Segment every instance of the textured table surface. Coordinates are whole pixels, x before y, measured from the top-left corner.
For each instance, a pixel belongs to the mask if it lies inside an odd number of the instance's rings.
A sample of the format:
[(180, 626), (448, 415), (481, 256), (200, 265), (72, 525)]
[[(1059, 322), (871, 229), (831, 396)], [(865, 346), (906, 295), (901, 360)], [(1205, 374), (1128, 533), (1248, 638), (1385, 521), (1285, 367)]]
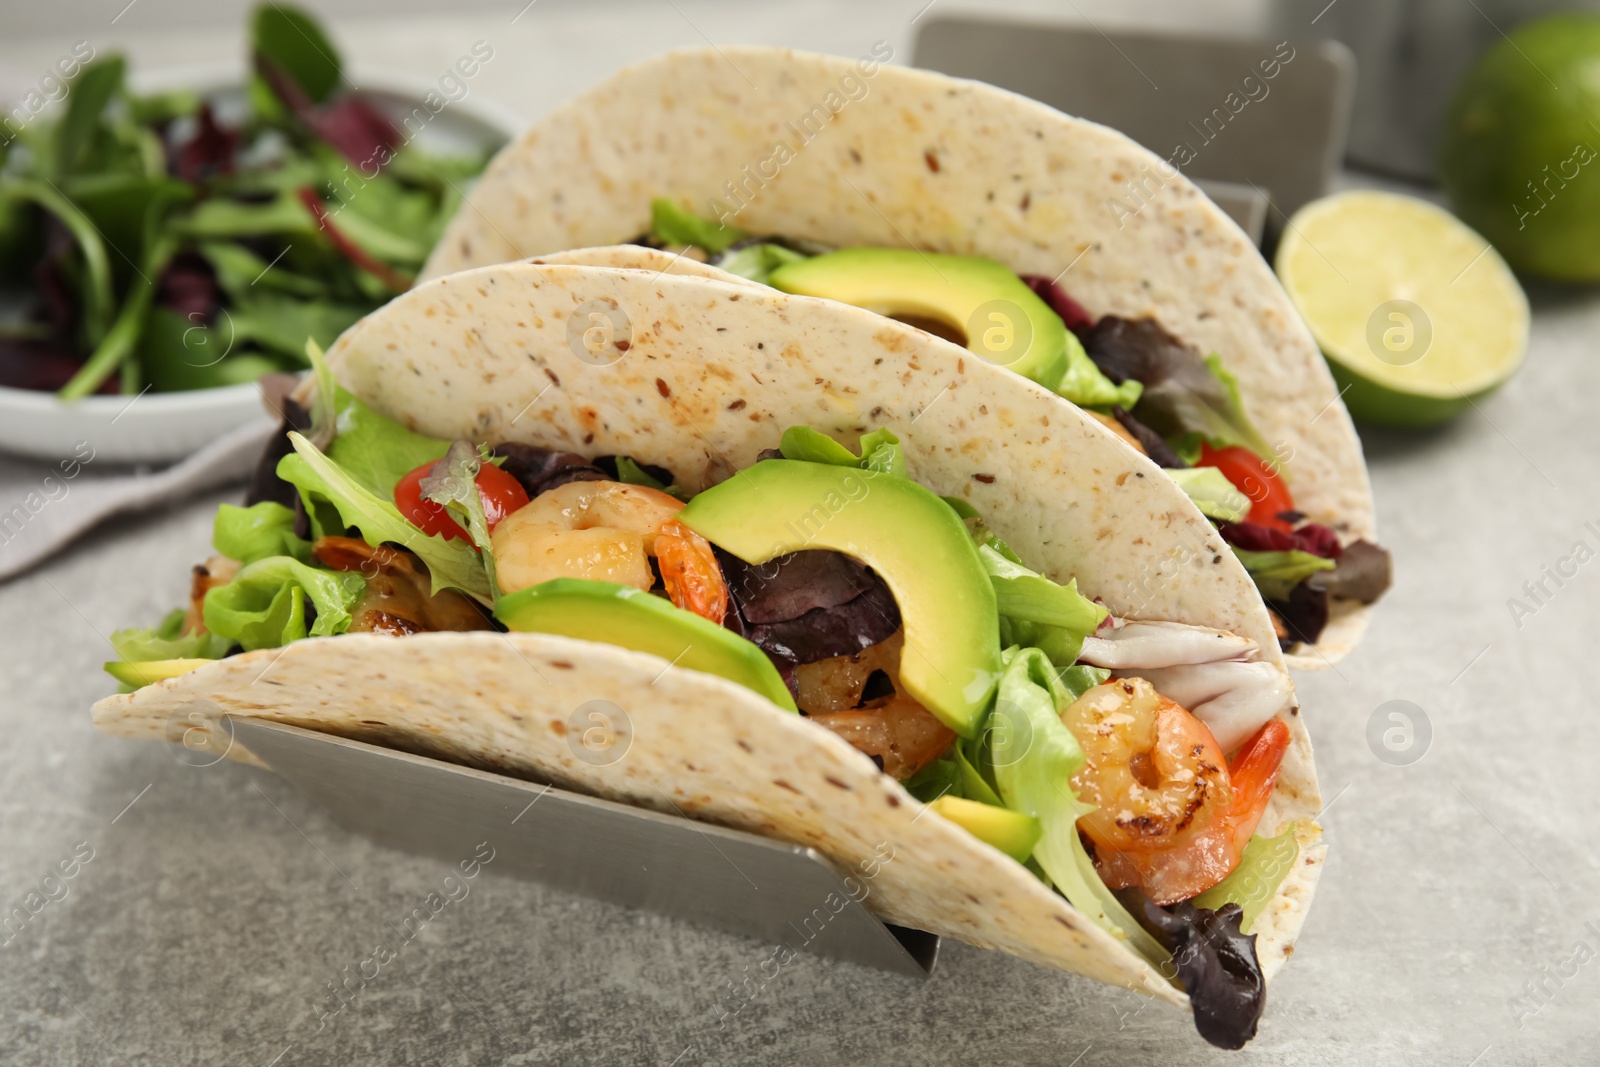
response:
[[(802, 956), (731, 1015), (731, 988), (757, 972), (771, 948), (484, 873), (367, 984), (357, 1005), (323, 1020), (328, 985), (368, 956), (385, 931), (440, 887), (446, 866), (385, 850), (344, 832), (275, 777), (240, 766), (188, 767), (162, 746), (102, 739), (89, 728), (87, 706), (112, 687), (100, 670), (110, 629), (151, 621), (183, 597), (188, 566), (204, 554), (216, 496), (157, 514), (117, 522), (0, 592), (0, 913), (21, 906), (63, 860), (76, 874), (0, 950), (0, 1062), (7, 1064), (298, 1064), (1195, 1063), (1213, 1058), (1182, 1014), (1091, 983), (951, 942), (926, 984)], [(1538, 290), (1528, 368), (1500, 394), (1435, 434), (1366, 436), (1384, 538), (1396, 555), (1397, 579), (1360, 651), (1335, 670), (1299, 679), (1326, 797), (1330, 857), (1296, 957), (1273, 987), (1261, 1035), (1237, 1061), (1300, 1064), (1509, 1064), (1592, 1061), (1600, 982), (1600, 805), (1597, 626), (1600, 600), (1600, 430), (1592, 399), (1600, 393), (1600, 298)], [(529, 116), (628, 57), (701, 41), (769, 40), (854, 54), (878, 38), (905, 40), (917, 4), (865, 11), (838, 2), (750, 13), (689, 3), (610, 6), (605, 15), (556, 7), (432, 19), (335, 25), (355, 59), (427, 73), (495, 31), (503, 63), (486, 69), (482, 89)], [(204, 60), (237, 45), (223, 31), (137, 28), (116, 30), (142, 61)], [(1408, 765), (1368, 736), (1398, 706), (1418, 724)], [(70, 32), (5, 41), (0, 57), (15, 66), (51, 60)]]

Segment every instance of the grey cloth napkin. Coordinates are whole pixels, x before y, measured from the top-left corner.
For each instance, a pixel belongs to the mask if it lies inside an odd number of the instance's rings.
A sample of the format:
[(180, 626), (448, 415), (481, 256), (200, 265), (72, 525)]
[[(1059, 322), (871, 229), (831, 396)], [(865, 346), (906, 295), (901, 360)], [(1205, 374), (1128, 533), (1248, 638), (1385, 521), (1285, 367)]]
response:
[(111, 468), (96, 459), (91, 448), (51, 464), (0, 455), (0, 582), (25, 572), (111, 515), (148, 509), (246, 478), (278, 421), (264, 417), (240, 427), (171, 467), (159, 470)]

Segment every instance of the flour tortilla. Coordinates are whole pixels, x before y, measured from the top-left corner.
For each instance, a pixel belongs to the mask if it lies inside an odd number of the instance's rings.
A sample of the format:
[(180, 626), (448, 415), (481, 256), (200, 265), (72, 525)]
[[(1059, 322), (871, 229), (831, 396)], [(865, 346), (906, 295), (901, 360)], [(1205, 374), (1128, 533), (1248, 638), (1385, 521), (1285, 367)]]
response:
[[(702, 215), (725, 206), (733, 224), (753, 233), (811, 238), (834, 246), (873, 245), (988, 256), (1021, 273), (1056, 277), (1093, 315), (1154, 316), (1167, 330), (1205, 352), (1215, 352), (1240, 381), (1245, 409), (1262, 436), (1283, 454), (1298, 509), (1350, 539), (1377, 540), (1372, 499), (1359, 440), (1313, 338), (1250, 239), (1187, 179), (1123, 134), (988, 85), (921, 71), (762, 46), (673, 51), (625, 69), (547, 114), (497, 155), (431, 255), (423, 277), (556, 251), (632, 240), (649, 229), (651, 198), (665, 195)], [(1315, 647), (1290, 658), (1291, 666), (1313, 670), (1336, 662), (1355, 647), (1371, 609), (1342, 601)]]
[[(1266, 660), (1280, 662), (1267, 616), (1246, 574), (1191, 502), (1144, 457), (1061, 399), (928, 334), (851, 307), (742, 284), (648, 270), (523, 263), (484, 268), (421, 285), (352, 327), (327, 354), (335, 378), (379, 411), (428, 435), (626, 455), (668, 468), (697, 489), (753, 462), (790, 425), (807, 423), (853, 444), (862, 432), (887, 425), (900, 435), (912, 476), (937, 492), (967, 498), (1033, 567), (1103, 598), (1112, 611), (1223, 628), (1257, 639)], [(814, 846), (843, 866), (861, 864), (884, 842), (895, 854), (874, 879), (868, 905), (882, 917), (1184, 1004), (1188, 999), (1120, 941), (1095, 926), (1015, 862), (939, 817), (919, 818), (923, 806), (846, 742), (732, 683), (618, 647), (540, 634), (448, 633), (396, 638), (351, 634), (238, 655), (94, 706), (95, 725), (111, 734), (197, 742), (195, 712), (207, 723), (224, 714), (258, 717), (397, 747)], [(1319, 797), (1309, 742), (1297, 710), (1286, 715), (1294, 738), (1261, 832), (1297, 824), (1302, 855), (1255, 926), (1264, 974), (1272, 976), (1291, 952), (1320, 868)], [(572, 710), (595, 698), (616, 703), (629, 717), (627, 756), (603, 768), (582, 760), (564, 732)], [(567, 340), (601, 308), (626, 315), (626, 345), (609, 364)], [(254, 758), (214, 730), (207, 743), (237, 759)]]

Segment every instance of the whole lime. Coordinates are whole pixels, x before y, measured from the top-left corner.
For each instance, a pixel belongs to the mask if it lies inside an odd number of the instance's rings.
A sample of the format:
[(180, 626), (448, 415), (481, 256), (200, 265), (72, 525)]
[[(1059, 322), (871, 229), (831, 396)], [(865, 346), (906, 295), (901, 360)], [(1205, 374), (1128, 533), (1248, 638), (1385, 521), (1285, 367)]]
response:
[(1514, 269), (1563, 281), (1600, 282), (1600, 15), (1561, 13), (1521, 27), (1489, 51), (1465, 78), (1452, 104), (1442, 142), (1441, 177), (1457, 214), (1491, 241)]

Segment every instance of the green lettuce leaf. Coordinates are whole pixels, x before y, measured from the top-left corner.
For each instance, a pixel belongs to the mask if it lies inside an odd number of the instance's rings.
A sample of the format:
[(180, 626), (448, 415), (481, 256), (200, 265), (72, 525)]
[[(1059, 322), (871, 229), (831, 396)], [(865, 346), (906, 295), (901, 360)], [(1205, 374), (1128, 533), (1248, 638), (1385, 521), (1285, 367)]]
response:
[(809, 258), (804, 254), (782, 245), (767, 243), (749, 245), (727, 254), (718, 260), (715, 265), (726, 271), (762, 284), (768, 284), (771, 274), (784, 265)]
[(443, 458), (450, 447), (450, 442), (419, 434), (376, 412), (343, 388), (335, 388), (335, 435), (326, 450), (327, 455), (369, 492), (383, 500), (392, 500), (396, 486), (402, 477), (417, 467)]
[(1106, 681), (1112, 672), (1108, 669), (1086, 665), (1075, 665), (1058, 671), (1058, 676), (1062, 686), (1073, 702), (1090, 689)]
[(688, 495), (683, 489), (665, 484), (650, 474), (631, 458), (626, 456), (616, 456), (615, 460), (617, 471), (617, 480), (625, 484), (644, 486), (673, 495), (679, 499), (687, 501)]
[(1131, 917), (1099, 877), (1077, 831), (1077, 819), (1094, 809), (1080, 800), (1070, 786), (1070, 777), (1084, 765), (1085, 756), (1075, 737), (1060, 718), (1060, 711), (1073, 699), (1047, 657), (1039, 650), (1010, 648), (1002, 655), (1005, 665), (991, 718), (990, 754), (997, 791), (1009, 809), (1037, 817), (1044, 831), (1032, 857), (1056, 887), (1076, 909), (1158, 967), (1170, 959), (1166, 951)]
[(1252, 501), (1241, 492), (1215, 467), (1170, 468), (1165, 472), (1190, 498), (1202, 513), (1213, 519), (1235, 522), (1244, 520), (1249, 514)]
[(923, 803), (929, 803), (945, 794), (962, 795), (960, 789), (960, 771), (954, 759), (940, 758), (929, 763), (901, 783), (910, 794)]
[(495, 572), (491, 537), (481, 496), (476, 479), (486, 457), (467, 441), (457, 441), (451, 444), (445, 458), (419, 483), (422, 497), (445, 507), (466, 531), (479, 550), (493, 601), (498, 602), (501, 595)]
[(862, 436), (860, 440), (861, 454), (856, 454), (829, 436), (808, 426), (796, 426), (785, 430), (780, 442), (780, 449), (785, 459), (798, 460), (856, 468), (908, 478), (907, 466), (897, 436), (887, 429), (880, 429)]
[[(351, 623), (350, 611), (365, 592), (365, 579), (358, 573), (316, 569), (287, 556), (265, 557), (242, 568), (230, 583), (207, 592), (202, 613), (206, 628), (218, 637), (237, 643), (247, 650), (282, 646), (309, 636), (327, 636), (345, 632)], [(306, 626), (306, 601), (317, 609), (313, 624)]]
[(1053, 391), (1076, 404), (1086, 407), (1107, 408), (1115, 406), (1130, 409), (1136, 404), (1143, 391), (1143, 384), (1131, 378), (1118, 385), (1112, 383), (1087, 354), (1079, 340), (1069, 331), (1066, 337), (1066, 367), (1059, 382), (1054, 384), (1044, 383)]
[(300, 434), (291, 431), (290, 440), (297, 452), (281, 459), (276, 473), (296, 487), (315, 525), (328, 526), (327, 512), (331, 509), (342, 527), (356, 527), (368, 543), (375, 546), (393, 542), (413, 552), (429, 569), (433, 594), (445, 588), (455, 588), (490, 605), (493, 601), (488, 576), (476, 548), (458, 539), (450, 540), (427, 535), (403, 517), (393, 504), (374, 495)]
[(686, 245), (696, 246), (712, 254), (722, 253), (730, 245), (747, 236), (743, 230), (699, 217), (668, 198), (655, 198), (651, 204), (651, 236), (660, 244), (671, 247)]
[(991, 534), (989, 543), (979, 545), (979, 555), (996, 592), (998, 612), (1001, 617), (1003, 642), (1041, 649), (1056, 666), (1064, 668), (1073, 664), (1080, 653), (1083, 640), (1094, 632), (1110, 612), (1079, 593), (1074, 579), (1063, 585), (1053, 582), (1014, 560), (1015, 554), (998, 538)]
[(1205, 431), (1212, 446), (1218, 448), (1238, 445), (1249, 449), (1266, 462), (1282, 465), (1281, 459), (1266, 440), (1259, 434), (1245, 413), (1236, 377), (1224, 368), (1219, 355), (1213, 352), (1205, 357), (1206, 366), (1221, 385), (1226, 399), (1212, 421), (1212, 428)]
[(1249, 934), (1255, 920), (1277, 893), (1279, 888), (1298, 858), (1299, 850), (1295, 835), (1296, 826), (1292, 823), (1278, 835), (1269, 839), (1254, 834), (1244, 849), (1240, 863), (1223, 881), (1193, 899), (1192, 903), (1197, 907), (1215, 910), (1230, 902), (1239, 904), (1243, 912), (1240, 926), (1241, 932)]
[(310, 560), (310, 543), (294, 534), (295, 515), (293, 511), (276, 502), (264, 501), (247, 508), (228, 504), (220, 505), (214, 521), (213, 545), (220, 554), (246, 564), (271, 556), (289, 556), (303, 563)]
[(186, 612), (182, 609), (176, 609), (167, 615), (157, 627), (146, 629), (129, 628), (113, 632), (110, 640), (121, 661), (142, 662), (195, 658), (218, 659), (226, 655), (232, 642), (213, 633), (185, 634), (182, 630)]
[(1336, 567), (1336, 561), (1299, 550), (1285, 551), (1252, 551), (1235, 547), (1233, 551), (1251, 575), (1264, 598), (1271, 600), (1287, 600), (1295, 586), (1312, 574)]

